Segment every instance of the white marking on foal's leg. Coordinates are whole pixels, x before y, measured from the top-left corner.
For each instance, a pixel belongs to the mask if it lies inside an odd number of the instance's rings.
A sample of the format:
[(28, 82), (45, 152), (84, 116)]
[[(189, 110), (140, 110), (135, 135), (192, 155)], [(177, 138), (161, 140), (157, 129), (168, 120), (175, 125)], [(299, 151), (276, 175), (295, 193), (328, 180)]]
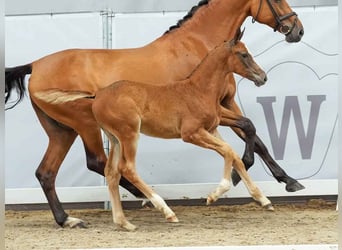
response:
[(145, 198), (143, 198), (142, 201), (142, 207), (148, 207), (152, 208), (153, 206), (153, 205), (150, 200), (149, 200)]
[(63, 227), (68, 227), (72, 228), (76, 227), (80, 227), (84, 228), (85, 226), (85, 222), (82, 220), (68, 216), (67, 220), (64, 222)]
[(262, 195), (262, 198), (261, 196), (259, 202), (261, 203), (262, 207), (263, 207), (267, 210), (272, 211), (274, 211), (274, 208), (271, 202), (266, 196)]
[(216, 189), (210, 194), (209, 195), (207, 199), (207, 205), (209, 205), (218, 200), (219, 197), (230, 189), (231, 185), (229, 180), (227, 179), (222, 179), (220, 183)]
[(150, 199), (153, 205), (159, 210), (163, 212), (167, 221), (172, 222), (179, 222), (179, 221), (174, 212), (168, 207), (166, 203), (158, 194), (154, 193)]
[(247, 185), (246, 185), (250, 193), (254, 200), (258, 201), (261, 205), (263, 207), (270, 211), (274, 211), (274, 207), (273, 207), (271, 202), (260, 190), (257, 186), (253, 184), (251, 188), (249, 189)]

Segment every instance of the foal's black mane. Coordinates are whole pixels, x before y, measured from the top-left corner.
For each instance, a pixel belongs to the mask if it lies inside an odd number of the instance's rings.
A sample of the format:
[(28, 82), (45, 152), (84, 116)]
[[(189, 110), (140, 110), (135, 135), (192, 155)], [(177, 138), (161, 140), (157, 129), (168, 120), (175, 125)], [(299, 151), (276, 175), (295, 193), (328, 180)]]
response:
[(180, 20), (177, 23), (177, 24), (170, 27), (169, 28), (164, 34), (166, 34), (170, 32), (172, 30), (178, 28), (185, 22), (191, 18), (192, 18), (196, 11), (201, 7), (208, 4), (210, 0), (201, 0), (197, 5), (192, 7), (190, 11)]

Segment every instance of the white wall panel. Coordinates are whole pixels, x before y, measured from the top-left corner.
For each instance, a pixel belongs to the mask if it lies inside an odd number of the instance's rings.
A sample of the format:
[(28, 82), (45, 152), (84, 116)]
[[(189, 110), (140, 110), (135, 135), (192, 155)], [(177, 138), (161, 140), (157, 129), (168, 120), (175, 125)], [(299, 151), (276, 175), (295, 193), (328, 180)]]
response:
[[(29, 63), (45, 55), (61, 50), (69, 48), (102, 48), (102, 19), (98, 12), (97, 14), (85, 14), (55, 15), (8, 17), (6, 19), (6, 67)], [(43, 156), (47, 146), (47, 137), (40, 124), (33, 110), (28, 97), (25, 97), (23, 102), (11, 110), (5, 112), (5, 130), (6, 188), (11, 188), (38, 187), (39, 184), (35, 177), (35, 171), (39, 164)], [(58, 186), (100, 185), (104, 182), (101, 177), (87, 170), (85, 160), (85, 154), (79, 138), (73, 146), (61, 168), (57, 181)]]

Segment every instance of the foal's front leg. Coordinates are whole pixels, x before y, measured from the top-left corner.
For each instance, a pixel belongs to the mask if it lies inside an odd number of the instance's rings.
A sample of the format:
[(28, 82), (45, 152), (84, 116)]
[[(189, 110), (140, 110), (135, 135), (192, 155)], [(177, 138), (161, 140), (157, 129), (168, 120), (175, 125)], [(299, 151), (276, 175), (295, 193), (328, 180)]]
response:
[(199, 128), (201, 129), (188, 131), (184, 128), (182, 132), (182, 137), (183, 141), (205, 148), (214, 150), (224, 157), (224, 172), (222, 180), (218, 186), (213, 192), (208, 195), (207, 201), (207, 205), (208, 205), (214, 202), (223, 194), (229, 190), (231, 186), (230, 181), (231, 183), (232, 159), (224, 156), (231, 154), (230, 150), (223, 142), (217, 130), (216, 130), (211, 134), (203, 128)]
[(232, 165), (238, 172), (241, 176), (251, 196), (263, 206), (270, 210), (273, 210), (271, 203), (267, 197), (263, 195), (261, 191), (257, 187), (249, 176), (241, 160), (236, 152), (226, 143), (220, 139), (211, 134), (203, 128), (199, 128), (198, 130), (194, 131), (183, 131), (182, 135), (182, 139), (187, 142), (206, 148), (214, 150), (220, 154), (224, 159), (225, 164), (224, 167), (224, 175), (223, 179), (215, 191), (210, 194), (207, 199), (207, 204), (210, 204), (215, 201), (225, 192), (229, 190), (230, 186), (230, 181)]

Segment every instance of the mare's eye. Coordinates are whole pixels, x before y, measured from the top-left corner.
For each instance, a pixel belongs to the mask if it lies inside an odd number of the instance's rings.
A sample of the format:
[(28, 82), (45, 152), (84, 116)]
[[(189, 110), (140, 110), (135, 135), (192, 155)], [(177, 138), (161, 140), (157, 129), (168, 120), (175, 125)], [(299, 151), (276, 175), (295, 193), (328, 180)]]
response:
[(245, 59), (248, 58), (248, 53), (243, 52), (242, 54), (241, 52), (241, 57)]

